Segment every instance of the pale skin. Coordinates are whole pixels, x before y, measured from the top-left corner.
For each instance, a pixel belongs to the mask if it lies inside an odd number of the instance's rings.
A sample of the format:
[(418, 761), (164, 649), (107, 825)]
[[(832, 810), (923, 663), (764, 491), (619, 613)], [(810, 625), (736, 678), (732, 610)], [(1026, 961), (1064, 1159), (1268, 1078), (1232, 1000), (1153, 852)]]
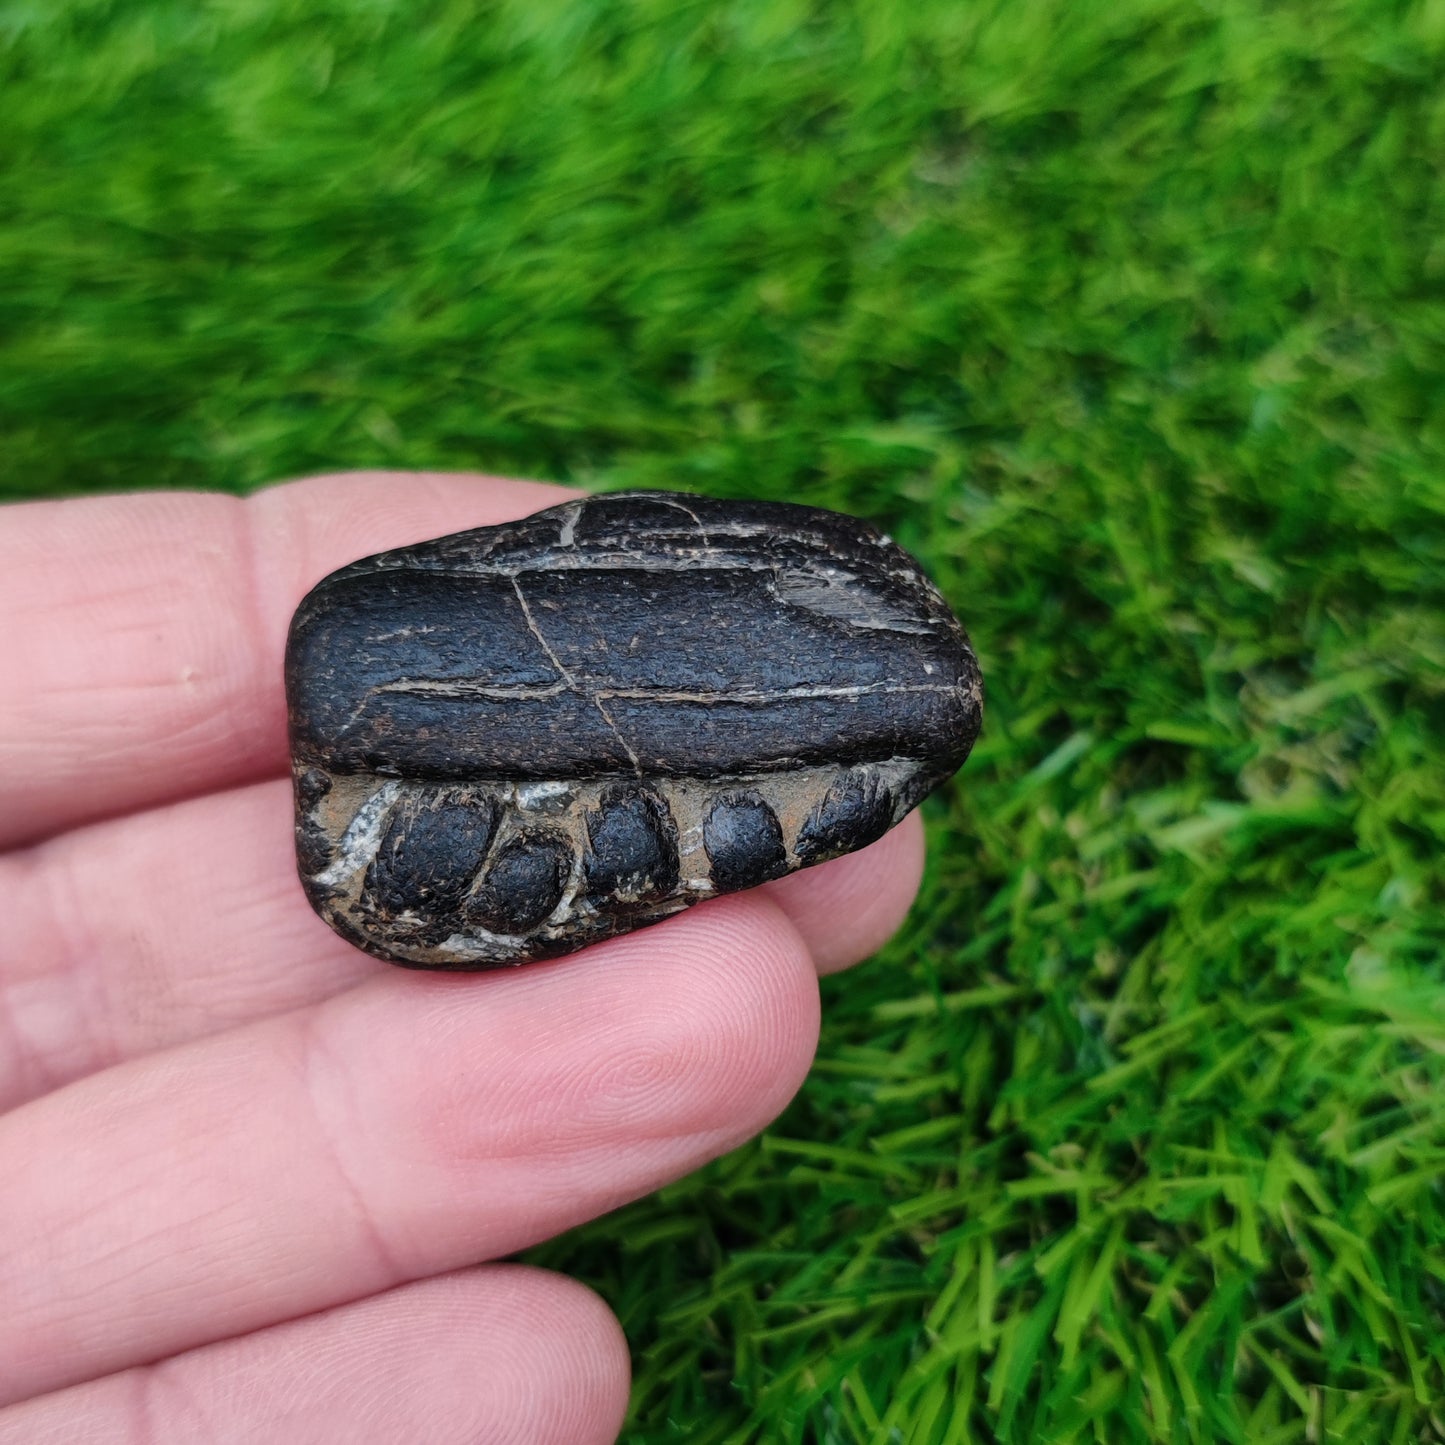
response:
[(924, 845), (916, 816), (861, 852), (551, 963), (485, 975), (433, 976), (392, 968), (349, 948), (311, 913), (294, 876), (281, 661), (287, 623), (303, 593), (331, 569), (375, 551), (527, 514), (570, 495), (552, 486), (471, 476), (370, 473), (312, 479), (237, 499), (180, 493), (19, 505), (0, 510), (0, 1183), (0, 1445), (238, 1441), (602, 1445), (620, 1431), (630, 1383), (626, 1341), (603, 1301), (569, 1279), (497, 1260), (658, 1188), (759, 1133), (799, 1089), (818, 1041), (818, 977), (871, 955), (899, 925), (917, 888)]

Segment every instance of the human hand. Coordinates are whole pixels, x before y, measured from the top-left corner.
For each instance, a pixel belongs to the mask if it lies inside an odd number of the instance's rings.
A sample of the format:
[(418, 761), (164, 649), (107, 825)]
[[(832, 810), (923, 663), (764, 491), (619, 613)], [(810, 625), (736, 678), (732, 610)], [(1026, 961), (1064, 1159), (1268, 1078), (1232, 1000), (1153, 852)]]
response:
[(361, 474), (289, 484), (247, 500), (178, 493), (13, 506), (0, 520), (0, 1092), (0, 1445), (95, 1441), (602, 1442), (615, 1438), (626, 1404), (629, 1360), (616, 1320), (589, 1290), (539, 1269), (487, 1263), (608, 1211), (696, 1168), (763, 1129), (799, 1087), (817, 1042), (817, 975), (872, 953), (901, 921), (918, 883), (923, 843), (915, 815), (868, 849), (550, 963), (483, 975), (422, 975), (375, 962), (340, 941), (309, 910), (294, 873), (281, 658), (289, 616), (307, 588), (332, 569), (371, 552), (532, 512), (567, 495), (553, 486), (461, 476)]

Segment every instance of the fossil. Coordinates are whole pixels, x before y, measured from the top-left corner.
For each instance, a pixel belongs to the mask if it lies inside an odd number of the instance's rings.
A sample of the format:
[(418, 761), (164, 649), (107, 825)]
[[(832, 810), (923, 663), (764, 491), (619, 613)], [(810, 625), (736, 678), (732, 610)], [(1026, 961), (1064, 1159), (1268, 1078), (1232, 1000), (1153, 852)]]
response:
[(309, 902), (336, 931), (365, 951), (407, 966), (468, 971), (548, 958), (657, 921), (707, 897), (756, 885), (872, 843), (964, 762), (980, 725), (983, 684), (963, 628), (913, 558), (867, 523), (817, 508), (634, 491), (571, 501), (513, 523), (478, 529), (366, 558), (329, 575), (305, 597), (293, 618), (286, 657), (299, 871)]

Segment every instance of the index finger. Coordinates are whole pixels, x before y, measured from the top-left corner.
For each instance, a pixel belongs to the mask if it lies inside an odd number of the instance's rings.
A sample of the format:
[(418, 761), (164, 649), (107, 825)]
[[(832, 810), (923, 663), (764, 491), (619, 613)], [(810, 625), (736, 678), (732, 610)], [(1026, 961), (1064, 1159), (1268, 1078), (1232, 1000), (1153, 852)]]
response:
[(450, 532), (520, 517), (574, 495), (550, 484), (460, 474), (358, 473), (310, 479), (262, 491), (245, 500), (209, 494), (172, 493), (22, 504), (0, 514), (0, 679), (0, 848), (58, 832), (81, 822), (280, 774), (288, 764), (282, 661), (290, 617), (304, 593), (327, 573), (364, 555)]

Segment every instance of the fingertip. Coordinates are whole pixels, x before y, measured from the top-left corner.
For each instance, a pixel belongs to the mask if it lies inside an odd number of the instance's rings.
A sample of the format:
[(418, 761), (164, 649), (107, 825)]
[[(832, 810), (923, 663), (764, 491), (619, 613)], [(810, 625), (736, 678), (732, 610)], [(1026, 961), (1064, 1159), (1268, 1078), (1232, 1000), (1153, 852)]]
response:
[(675, 939), (673, 961), (678, 970), (670, 983), (678, 1008), (718, 1027), (709, 1077), (712, 1088), (698, 1100), (698, 1129), (727, 1132), (733, 1145), (755, 1135), (786, 1107), (803, 1083), (816, 1053), (821, 1020), (817, 975), (808, 946), (785, 912), (761, 892), (721, 897), (662, 926)]
[(921, 882), (925, 852), (924, 830), (917, 812), (910, 814), (876, 842), (859, 851), (778, 880), (761, 889), (784, 912), (805, 943), (820, 975), (845, 969), (872, 955), (887, 942), (905, 920)]
[[(760, 894), (714, 900), (651, 928), (598, 944), (572, 957), (486, 977), (397, 976), (332, 1001), (312, 1047), (344, 1064), (320, 1090), (332, 1133), (349, 1134), (345, 1120), (365, 1121), (366, 1150), (349, 1161), (376, 1217), (388, 1219), (387, 1246), (408, 1274), (450, 1267), (459, 1258), (500, 1257), (661, 1186), (755, 1136), (783, 1110), (801, 1086), (816, 1051), (820, 1021), (817, 975), (807, 948), (782, 911)], [(408, 1167), (379, 1170), (372, 1161), (400, 1153)], [(404, 1026), (405, 1047), (387, 1048), (381, 1040)]]
[[(487, 1307), (510, 1317), (513, 1329), (509, 1350), (519, 1361), (510, 1409), (519, 1427), (514, 1438), (542, 1445), (611, 1445), (621, 1432), (630, 1398), (631, 1363), (628, 1345), (617, 1316), (596, 1292), (571, 1278), (527, 1265), (507, 1264), (487, 1267), (479, 1276), (486, 1281)], [(537, 1390), (537, 1377), (549, 1381), (567, 1381), (566, 1390)], [(457, 1277), (475, 1298), (475, 1270)]]
[[(782, 1110), (801, 1086), (816, 1049), (821, 1018), (817, 978), (806, 944), (781, 910), (758, 893), (720, 898), (654, 926), (600, 943), (568, 958), (487, 979), (476, 1022), (520, 1044), (507, 1076), (518, 1083), (512, 1121), (519, 1129), (615, 1140), (619, 1147), (654, 1136), (664, 1118), (669, 1136), (719, 1141), (716, 1153), (754, 1135)], [(471, 1045), (470, 1028), (458, 1029), (457, 994), (467, 992), (464, 981), (438, 977), (421, 985), (437, 989), (431, 1025), (450, 1043), (428, 1055), (428, 1068), (444, 1058), (457, 1076)], [(478, 1112), (469, 1104), (456, 1116), (461, 1144), (453, 1139), (449, 1152), (466, 1157), (476, 1147), (470, 1137)], [(528, 1080), (529, 1067), (540, 1061), (548, 1079)], [(495, 1148), (494, 1123), (488, 1125), (488, 1148)], [(418, 985), (408, 977), (397, 987)]]

